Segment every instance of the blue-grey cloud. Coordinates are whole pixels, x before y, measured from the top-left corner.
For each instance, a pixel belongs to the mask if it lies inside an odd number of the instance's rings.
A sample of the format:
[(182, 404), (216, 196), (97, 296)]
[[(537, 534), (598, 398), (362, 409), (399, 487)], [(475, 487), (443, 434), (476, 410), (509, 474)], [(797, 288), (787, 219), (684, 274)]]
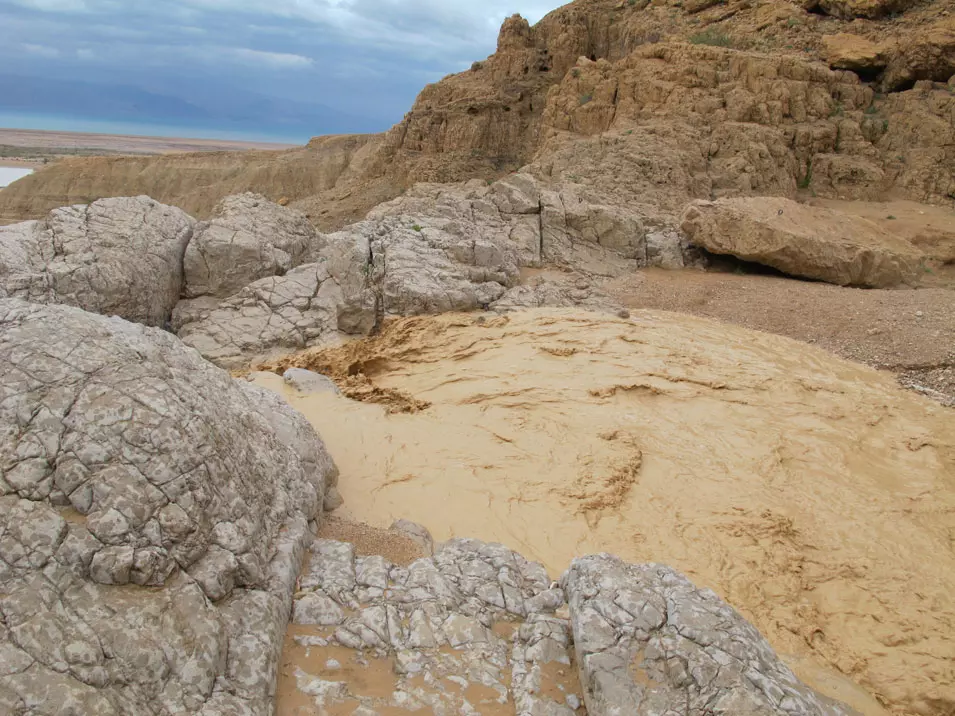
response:
[[(51, 98), (42, 96), (51, 81), (62, 95), (70, 82), (93, 94), (126, 93), (123, 99), (105, 105), (126, 107), (130, 118), (138, 111), (152, 119), (168, 121), (159, 109), (165, 96), (195, 108), (194, 117), (205, 116), (212, 125), (222, 117), (240, 128), (258, 123), (257, 132), (301, 136), (326, 132), (383, 130), (399, 119), (423, 84), (459, 70), (492, 52), (499, 25), (508, 14), (520, 12), (534, 22), (561, 3), (555, 0), (216, 0), (0, 0), (0, 70), (7, 86), (17, 81), (35, 82), (35, 112), (50, 112)], [(30, 92), (20, 91), (17, 108), (0, 98), (0, 109), (29, 112)], [(88, 112), (95, 102), (89, 102), (81, 111)], [(275, 127), (267, 125), (274, 114)]]

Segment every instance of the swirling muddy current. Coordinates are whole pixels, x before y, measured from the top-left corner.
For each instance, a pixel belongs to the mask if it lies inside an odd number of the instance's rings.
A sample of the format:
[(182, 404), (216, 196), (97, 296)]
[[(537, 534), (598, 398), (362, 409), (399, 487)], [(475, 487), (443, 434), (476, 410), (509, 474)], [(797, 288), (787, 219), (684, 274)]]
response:
[(951, 714), (955, 698), (955, 412), (897, 387), (892, 376), (846, 361), (801, 342), (689, 316), (642, 310), (625, 319), (581, 312), (542, 310), (510, 315), (474, 314), (401, 319), (388, 324), (381, 335), (333, 349), (305, 352), (267, 367), (276, 372), (293, 365), (321, 371), (337, 380), (345, 395), (296, 393), (276, 375), (254, 374), (255, 381), (279, 391), (316, 426), (342, 471), (343, 517), (381, 527), (400, 517), (425, 524), (439, 541), (458, 535), (499, 542), (543, 563), (556, 577), (576, 555), (609, 551), (631, 561), (668, 563), (723, 596), (758, 627), (806, 680), (868, 712)]

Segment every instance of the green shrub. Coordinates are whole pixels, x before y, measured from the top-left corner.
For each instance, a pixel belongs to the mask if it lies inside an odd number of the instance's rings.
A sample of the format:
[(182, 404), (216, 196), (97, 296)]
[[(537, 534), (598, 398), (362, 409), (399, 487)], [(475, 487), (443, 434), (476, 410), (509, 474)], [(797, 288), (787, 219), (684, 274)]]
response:
[(807, 164), (807, 169), (806, 173), (803, 178), (799, 180), (798, 185), (799, 189), (808, 189), (812, 181), (812, 162), (810, 159)]

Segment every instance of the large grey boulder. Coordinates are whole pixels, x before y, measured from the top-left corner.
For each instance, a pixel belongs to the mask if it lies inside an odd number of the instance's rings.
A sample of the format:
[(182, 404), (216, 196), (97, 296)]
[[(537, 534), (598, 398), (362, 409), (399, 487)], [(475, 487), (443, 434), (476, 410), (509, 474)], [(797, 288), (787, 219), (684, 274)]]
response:
[(317, 233), (303, 213), (274, 203), (257, 194), (246, 193), (227, 197), (217, 206), (213, 218), (198, 224), (184, 257), (184, 296), (188, 298), (203, 296), (229, 297), (247, 285), (264, 277), (282, 275), (302, 264), (315, 260), (324, 244), (323, 236)]
[(853, 710), (818, 694), (799, 681), (757, 630), (712, 591), (698, 589), (682, 575), (665, 565), (631, 565), (605, 553), (576, 559), (561, 579), (569, 607), (577, 658), (588, 713), (592, 716), (655, 716), (659, 714), (708, 714), (814, 716), (851, 714)]
[(495, 301), (519, 280), (518, 265), (513, 252), (477, 235), (466, 238), (452, 232), (445, 219), (398, 214), (377, 217), (351, 226), (341, 232), (329, 236), (329, 241), (351, 245), (368, 245), (365, 273), (367, 278), (361, 290), (363, 295), (370, 294), (380, 315), (413, 315), (472, 310)]
[(182, 341), (197, 350), (208, 360), (222, 367), (237, 368), (255, 358), (264, 359), (274, 353), (289, 352), (326, 342), (335, 342), (339, 335), (339, 313), (344, 301), (340, 288), (328, 270), (325, 262), (301, 266), (284, 275), (260, 279), (245, 287), (229, 298), (218, 302), (205, 298), (182, 302), (176, 307), (172, 323)]
[(163, 205), (145, 196), (129, 198), (114, 198), (54, 210), (44, 220), (0, 227), (0, 297), (14, 297), (41, 303), (63, 303), (106, 315), (117, 315), (128, 320), (155, 326), (164, 326), (179, 297), (183, 279), (182, 268), (183, 256), (193, 232), (194, 220), (179, 209)]
[(163, 331), (66, 307), (2, 299), (0, 307), (0, 495), (0, 712), (39, 714), (270, 714), (277, 663), (310, 521), (319, 518), (326, 488), (338, 475), (322, 443), (302, 416), (247, 383), (234, 380)]

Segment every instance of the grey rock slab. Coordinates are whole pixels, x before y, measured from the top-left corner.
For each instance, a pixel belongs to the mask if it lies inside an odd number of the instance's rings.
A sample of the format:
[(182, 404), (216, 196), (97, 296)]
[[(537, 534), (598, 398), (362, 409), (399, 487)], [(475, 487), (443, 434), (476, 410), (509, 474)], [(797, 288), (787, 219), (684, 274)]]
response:
[(182, 259), (193, 233), (194, 220), (179, 209), (161, 204), (145, 196), (103, 199), (90, 204), (55, 209), (45, 219), (0, 228), (0, 297), (20, 298), (38, 303), (62, 303), (105, 315), (114, 315), (151, 326), (165, 326), (179, 297), (183, 281)]
[(262, 278), (244, 287), (232, 296), (214, 304), (205, 299), (196, 299), (202, 303), (183, 301), (177, 305), (173, 317), (173, 324), (183, 342), (199, 351), (206, 359), (222, 367), (233, 368), (245, 366), (254, 358), (264, 358), (339, 340), (339, 311), (343, 301), (341, 289), (324, 262), (301, 265), (282, 276)]

